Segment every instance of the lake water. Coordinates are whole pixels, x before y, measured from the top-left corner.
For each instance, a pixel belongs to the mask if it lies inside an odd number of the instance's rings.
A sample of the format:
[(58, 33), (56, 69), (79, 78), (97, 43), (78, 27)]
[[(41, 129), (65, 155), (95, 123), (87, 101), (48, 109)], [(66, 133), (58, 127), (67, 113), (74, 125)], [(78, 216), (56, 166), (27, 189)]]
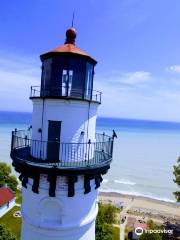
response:
[[(110, 191), (141, 196), (145, 196), (166, 201), (175, 201), (172, 192), (176, 190), (176, 186), (173, 180), (173, 167), (180, 153), (180, 123), (159, 122), (151, 121), (134, 120), (124, 119), (100, 118), (97, 121), (97, 132), (104, 132), (111, 135), (113, 128), (116, 132), (118, 137), (115, 141), (113, 159), (110, 171), (104, 176), (104, 180), (100, 191)], [(25, 129), (31, 124), (31, 114), (27, 113), (20, 113), (0, 112), (0, 160), (11, 164), (11, 160), (9, 156), (10, 151), (11, 131), (16, 128), (21, 129)]]

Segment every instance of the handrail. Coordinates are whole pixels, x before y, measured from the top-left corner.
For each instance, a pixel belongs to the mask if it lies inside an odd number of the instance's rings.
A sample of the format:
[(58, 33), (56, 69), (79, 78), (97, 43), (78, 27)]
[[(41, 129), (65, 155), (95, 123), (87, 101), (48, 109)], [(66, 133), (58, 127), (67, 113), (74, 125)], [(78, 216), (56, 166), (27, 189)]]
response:
[[(17, 159), (29, 163), (40, 164), (44, 166), (48, 164), (53, 166), (66, 168), (73, 167), (83, 168), (90, 167), (94, 167), (101, 166), (108, 163), (112, 160), (113, 138), (105, 135), (106, 134), (96, 134), (96, 138), (98, 141), (93, 142), (89, 141), (85, 143), (75, 143), (73, 142), (67, 143), (55, 141), (46, 141), (34, 140), (32, 139), (24, 133), (22, 138), (22, 133), (13, 130), (12, 135), (11, 154)], [(53, 149), (53, 152), (49, 152), (49, 151)]]
[[(23, 138), (27, 140), (32, 140), (31, 138), (31, 134), (30, 130), (18, 129), (14, 129), (16, 130), (12, 131), (12, 135)], [(108, 140), (113, 138), (109, 136), (104, 133), (100, 134), (102, 133), (96, 133), (95, 135), (96, 141), (94, 142), (90, 142), (91, 143), (97, 143), (97, 139), (98, 141), (98, 143), (104, 143), (110, 141)], [(71, 143), (64, 142), (60, 142), (59, 143), (69, 144), (73, 144), (76, 142), (69, 142)], [(36, 141), (47, 142), (47, 141), (34, 139)], [(76, 143), (79, 144), (89, 144), (89, 142), (86, 142), (84, 143)], [(52, 141), (48, 141), (49, 142), (54, 142)], [(24, 137), (21, 136), (23, 135)], [(98, 140), (100, 139), (101, 141)], [(56, 142), (58, 142), (57, 140)]]
[(63, 86), (55, 88), (47, 89), (41, 89), (41, 87), (39, 86), (31, 86), (30, 98), (39, 97), (57, 97), (70, 98), (85, 99), (83, 100), (95, 101), (101, 103), (102, 94), (103, 93), (97, 90), (87, 89), (82, 90), (84, 89), (65, 87)]

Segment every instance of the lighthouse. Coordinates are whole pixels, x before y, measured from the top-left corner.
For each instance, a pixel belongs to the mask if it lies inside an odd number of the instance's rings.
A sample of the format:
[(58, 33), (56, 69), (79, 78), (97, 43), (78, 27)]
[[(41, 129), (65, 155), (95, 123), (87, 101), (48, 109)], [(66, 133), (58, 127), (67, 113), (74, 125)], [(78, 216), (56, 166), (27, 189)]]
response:
[(94, 90), (93, 86), (94, 72), (95, 65), (97, 64), (96, 60), (75, 46), (76, 31), (73, 27), (66, 31), (66, 37), (65, 44), (48, 52), (41, 55), (42, 69), (41, 82), (40, 86), (32, 86), (30, 96), (33, 105), (32, 122), (32, 126), (26, 130), (20, 130), (16, 129), (12, 132), (11, 153), (12, 163), (15, 169), (19, 174), (19, 178), (22, 183), (22, 225), (21, 240), (95, 240), (95, 222), (98, 210), (98, 189), (103, 179), (102, 177), (109, 170), (112, 159), (114, 134), (112, 137), (105, 134), (96, 133), (96, 126), (97, 110), (101, 102), (101, 92)]

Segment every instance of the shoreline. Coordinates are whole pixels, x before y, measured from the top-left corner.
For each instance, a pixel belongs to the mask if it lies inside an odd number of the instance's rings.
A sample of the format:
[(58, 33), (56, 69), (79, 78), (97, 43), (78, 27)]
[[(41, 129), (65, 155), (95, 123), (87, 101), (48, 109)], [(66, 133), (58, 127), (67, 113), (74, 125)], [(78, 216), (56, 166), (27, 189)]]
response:
[(180, 204), (175, 202), (167, 202), (162, 200), (158, 200), (146, 197), (131, 195), (124, 194), (113, 192), (99, 192), (99, 200), (103, 202), (104, 203), (110, 203), (118, 207), (123, 205), (123, 208), (130, 206), (129, 210), (129, 214), (132, 215), (139, 216), (143, 216), (149, 218), (157, 219), (157, 220), (162, 222), (167, 221), (177, 221), (180, 217)]
[(162, 199), (155, 198), (148, 196), (138, 195), (129, 193), (128, 195), (128, 193), (124, 193), (118, 192), (111, 190), (113, 191), (108, 191), (101, 190), (99, 191), (99, 195), (101, 195), (118, 196), (130, 198), (135, 197), (133, 198), (138, 198), (144, 200), (158, 202), (163, 202), (165, 205), (165, 203), (175, 205), (178, 207), (180, 207), (180, 203), (178, 203), (175, 201), (168, 199), (166, 200), (162, 198)]

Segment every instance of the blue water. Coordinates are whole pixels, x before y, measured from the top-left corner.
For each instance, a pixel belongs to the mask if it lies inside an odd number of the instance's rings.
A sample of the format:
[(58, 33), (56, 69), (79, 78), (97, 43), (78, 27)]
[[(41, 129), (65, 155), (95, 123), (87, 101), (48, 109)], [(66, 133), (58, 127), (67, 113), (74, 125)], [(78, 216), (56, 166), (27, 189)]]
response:
[[(97, 121), (97, 132), (105, 132), (111, 135), (114, 128), (119, 138), (115, 139), (113, 161), (109, 173), (104, 176), (104, 180), (100, 190), (105, 191), (113, 191), (123, 193), (149, 197), (157, 199), (161, 199), (167, 201), (175, 201), (172, 192), (176, 190), (176, 186), (173, 181), (173, 166), (176, 162), (176, 160), (180, 154), (180, 123), (164, 122), (137, 120), (105, 118), (99, 118)], [(9, 154), (10, 148), (11, 132), (14, 128), (23, 129), (31, 124), (31, 114), (27, 113), (20, 113), (0, 112), (0, 160), (12, 163)]]

